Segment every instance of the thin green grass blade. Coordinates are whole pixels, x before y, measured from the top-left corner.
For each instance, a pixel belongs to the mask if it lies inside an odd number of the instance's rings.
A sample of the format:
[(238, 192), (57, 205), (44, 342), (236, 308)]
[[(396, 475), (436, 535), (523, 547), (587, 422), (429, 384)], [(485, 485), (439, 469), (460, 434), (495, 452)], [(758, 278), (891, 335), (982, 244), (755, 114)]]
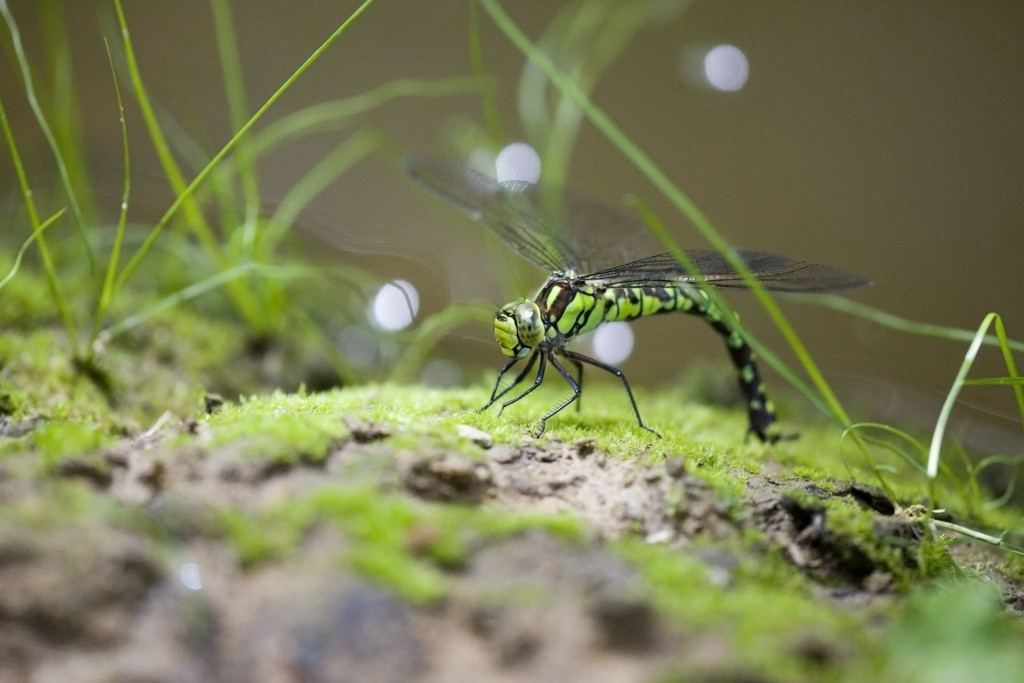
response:
[[(891, 501), (898, 500), (895, 491), (888, 482), (885, 471), (896, 474), (897, 470), (891, 466), (881, 464), (874, 458), (868, 446), (873, 446), (889, 452), (893, 454), (914, 470), (923, 476), (925, 469), (922, 464), (927, 452), (926, 448), (915, 438), (903, 431), (884, 423), (863, 422), (851, 425), (842, 432), (840, 449), (841, 457), (851, 477), (857, 478), (844, 447), (846, 440), (852, 438), (859, 451), (866, 457), (872, 473)], [(890, 441), (871, 435), (868, 431), (875, 431), (885, 435), (893, 436), (910, 446), (912, 450), (918, 453), (920, 459), (915, 459), (911, 454)]]
[[(567, 76), (560, 71), (545, 54), (531, 42), (495, 0), (479, 0), (496, 25), (526, 57), (545, 73), (552, 83), (582, 109), (589, 121), (638, 168), (658, 190), (662, 192), (673, 204), (726, 259), (741, 275), (795, 353), (832, 415), (844, 426), (850, 425), (850, 420), (841, 404), (799, 337), (770, 295), (761, 287), (731, 246), (714, 228), (710, 221), (689, 197), (682, 193), (641, 149), (619, 129), (605, 113), (594, 105), (586, 94)], [(667, 234), (657, 235), (678, 253), (679, 249)]]
[[(810, 296), (796, 294), (792, 296), (794, 301), (823, 306), (851, 314), (871, 321), (888, 328), (910, 333), (961, 342), (971, 342), (975, 336), (975, 331), (912, 321), (877, 308), (836, 295), (826, 294), (818, 294)], [(1024, 342), (1007, 339), (1006, 348), (1024, 354)], [(982, 342), (987, 345), (996, 346), (1001, 343), (996, 335), (988, 334)]]
[(1001, 318), (997, 316), (995, 320), (996, 333), (1003, 356), (1004, 362), (1007, 368), (1009, 375), (1010, 385), (1013, 386), (1014, 395), (1017, 403), (1022, 426), (1024, 428), (1024, 387), (1020, 382), (1021, 378), (1016, 365), (1011, 347)]
[(73, 313), (69, 307), (58, 277), (55, 264), (43, 229), (64, 214), (64, 209), (44, 224), (40, 223), (38, 211), (13, 131), (10, 127), (2, 101), (0, 99), (0, 122), (18, 182), (20, 192), (32, 229), (30, 240), (35, 240), (38, 244), (48, 285), (59, 315), (67, 333), (73, 356), (77, 357), (80, 343), (77, 331), (77, 323)]
[(49, 109), (52, 113), (54, 134), (62, 153), (62, 159), (77, 190), (76, 197), (82, 213), (90, 224), (95, 216), (93, 194), (89, 187), (90, 175), (86, 159), (87, 146), (82, 131), (83, 118), (81, 102), (77, 91), (70, 48), (71, 44), (64, 9), (67, 5), (60, 2), (39, 2), (38, 6), (49, 72), (52, 76), (51, 101)]
[[(230, 5), (226, 0), (212, 0), (211, 4), (218, 52), (228, 104), (229, 116), (232, 129), (237, 130), (244, 126), (248, 116), (243, 76)], [(261, 204), (259, 186), (256, 174), (255, 157), (251, 150), (251, 137), (239, 139), (233, 161), (240, 181), (246, 217), (242, 220), (241, 252), (244, 257), (251, 258), (256, 247), (258, 218)]]
[(482, 94), (484, 119), (489, 139), (496, 141), (505, 139), (502, 133), (496, 91), (492, 80), (488, 75), (484, 62), (480, 31), (479, 10), (476, 2), (469, 2), (469, 41), (470, 61), (473, 74), (483, 85)]
[(452, 77), (433, 80), (409, 79), (397, 79), (378, 86), (364, 93), (340, 100), (319, 103), (285, 115), (271, 123), (253, 136), (251, 149), (256, 158), (261, 158), (280, 146), (289, 143), (299, 136), (330, 130), (349, 125), (351, 119), (370, 112), (396, 99), (410, 97), (444, 97), (481, 92), (484, 88), (485, 81), (476, 77)]
[(268, 249), (274, 248), (297, 221), (300, 213), (313, 199), (329, 186), (343, 173), (378, 148), (380, 144), (380, 136), (365, 130), (355, 134), (337, 147), (294, 184), (282, 200), (270, 220), (262, 240)]
[(98, 301), (95, 307), (89, 346), (86, 353), (91, 353), (92, 346), (91, 341), (95, 340), (100, 332), (104, 313), (108, 310), (113, 294), (113, 288), (127, 222), (127, 213), (131, 191), (130, 154), (126, 120), (123, 101), (111, 52), (108, 43), (104, 41), (111, 70), (118, 110), (122, 142), (123, 169), (123, 185), (117, 227)]
[(310, 266), (269, 266), (252, 262), (246, 262), (215, 274), (175, 292), (163, 298), (139, 312), (130, 316), (103, 330), (102, 335), (103, 340), (109, 340), (134, 328), (156, 315), (175, 306), (221, 287), (232, 281), (240, 279), (254, 272), (270, 277), (281, 279), (309, 277), (314, 269)]
[(36, 227), (30, 237), (25, 240), (19, 249), (16, 254), (14, 263), (8, 273), (0, 282), (0, 290), (14, 277), (20, 268), (20, 265), (25, 253), (34, 241), (41, 236), (44, 230), (55, 223), (68, 209), (62, 208)]
[(493, 320), (493, 306), (479, 302), (450, 304), (440, 311), (426, 318), (413, 332), (413, 340), (408, 344), (404, 353), (393, 366), (387, 381), (402, 384), (411, 382), (417, 369), (422, 367), (428, 353), (455, 328), (466, 323), (480, 323)]
[[(562, 72), (572, 74), (572, 82), (584, 93), (592, 91), (602, 73), (615, 61), (636, 35), (648, 22), (651, 4), (645, 0), (588, 0), (567, 5), (551, 23), (537, 42), (537, 47), (550, 57)], [(531, 62), (524, 68), (520, 79), (518, 100), (520, 115), (529, 140), (538, 142), (547, 184), (565, 187), (572, 149), (575, 145), (583, 118), (583, 111), (565, 92), (555, 88), (549, 97), (549, 78)]]
[[(175, 209), (182, 208), (188, 222), (197, 238), (210, 257), (217, 260), (220, 267), (228, 266), (220, 256), (220, 249), (216, 238), (204, 215), (200, 206), (187, 190), (188, 186), (175, 160), (148, 95), (137, 61), (131, 36), (120, 0), (115, 0), (115, 5), (129, 77), (143, 121), (149, 134), (151, 143), (167, 179), (178, 200)], [(149, 248), (148, 244), (135, 255), (144, 254)], [(120, 287), (122, 280), (115, 284)]]
[[(121, 272), (115, 285), (115, 289), (119, 289), (132, 275), (170, 220), (190, 197), (198, 186), (203, 183), (214, 167), (218, 165), (229, 153), (233, 151), (238, 143), (263, 116), (266, 112), (291, 86), (375, 0), (365, 0), (297, 70), (288, 78), (217, 153), (178, 196), (154, 227), (138, 250)], [(120, 14), (120, 0), (114, 0)]]
[(981, 378), (965, 380), (964, 385), (967, 386), (1024, 386), (1024, 378), (1020, 377), (994, 377), (990, 378)]
[[(980, 348), (990, 327), (994, 326), (996, 331), (1010, 378), (1015, 379), (1019, 377), (1016, 366), (1000, 315), (993, 313), (988, 313), (979, 327), (965, 355), (964, 359), (944, 402), (935, 426), (930, 446), (927, 469), (927, 474), (930, 479), (937, 477), (941, 453), (941, 444), (953, 407)], [(1024, 387), (1015, 383), (1013, 387), (1019, 410), (1022, 424), (1024, 424)]]
[(1015, 470), (1015, 475), (1006, 480), (1006, 489), (1001, 497), (988, 501), (985, 505), (986, 509), (997, 509), (1010, 502), (1016, 489), (1016, 473), (1024, 462), (1024, 458), (1018, 456), (992, 455), (983, 459), (972, 468), (971, 474), (972, 478), (977, 484), (980, 490), (980, 476), (988, 468), (1000, 465), (1006, 466)]
[(1019, 555), (1024, 555), (1024, 547), (1018, 546), (1010, 543), (1004, 540), (1005, 534), (998, 536), (993, 536), (974, 529), (953, 523), (933, 519), (929, 522), (939, 528), (948, 529), (964, 536), (990, 544)]
[(6, 22), (12, 41), (12, 47), (21, 72), (26, 99), (49, 146), (66, 196), (68, 205), (75, 222), (76, 231), (83, 245), (83, 251), (89, 265), (90, 272), (96, 271), (95, 257), (86, 232), (86, 222), (78, 201), (77, 193), (72, 184), (68, 167), (64, 159), (64, 154), (48, 122), (37, 97), (29, 63), (22, 42), (20, 32), (14, 18), (9, 9), (6, 0), (0, 0), (0, 13)]
[[(149, 97), (137, 61), (131, 36), (120, 0), (114, 0), (130, 82), (152, 145), (166, 177), (176, 197), (176, 205), (181, 209), (190, 228), (207, 256), (213, 263), (216, 270), (224, 271), (232, 265), (223, 250), (199, 203), (193, 195), (173, 155)], [(259, 319), (259, 306), (255, 304), (249, 291), (235, 280), (229, 280), (228, 295), (240, 314), (251, 326)], [(150, 248), (152, 242), (174, 214), (168, 211), (143, 243), (138, 247), (129, 263), (132, 270)], [(115, 280), (105, 303), (107, 307), (126, 279), (123, 271)], [(105, 316), (105, 308), (98, 317)]]

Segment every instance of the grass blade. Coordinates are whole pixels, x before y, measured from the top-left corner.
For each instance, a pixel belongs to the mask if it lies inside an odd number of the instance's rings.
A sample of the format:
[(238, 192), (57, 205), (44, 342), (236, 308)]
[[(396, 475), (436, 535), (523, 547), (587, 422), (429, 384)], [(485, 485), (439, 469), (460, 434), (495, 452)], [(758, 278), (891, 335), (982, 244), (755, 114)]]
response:
[[(962, 342), (971, 342), (975, 336), (975, 331), (913, 321), (874, 307), (839, 296), (828, 294), (820, 294), (809, 296), (794, 294), (793, 300), (827, 307), (861, 317), (888, 328), (909, 333)], [(1024, 342), (1007, 339), (1005, 347), (1024, 354)], [(994, 346), (1002, 344), (998, 336), (989, 334), (984, 337), (983, 344)]]
[[(115, 291), (124, 285), (138, 267), (142, 260), (171, 219), (216, 166), (237, 146), (239, 142), (270, 108), (291, 86), (375, 0), (365, 0), (331, 35), (268, 99), (214, 156), (196, 176), (178, 195), (174, 201), (150, 232), (145, 240), (121, 272), (115, 284)], [(123, 19), (120, 0), (115, 0), (119, 15)]]
[[(232, 129), (237, 130), (244, 126), (247, 118), (244, 84), (233, 20), (229, 3), (225, 0), (213, 0), (211, 4), (218, 52), (228, 104), (229, 116)], [(254, 161), (255, 157), (251, 150), (251, 138), (245, 138), (239, 141), (233, 161), (241, 183), (245, 214), (242, 224), (241, 253), (246, 257), (252, 257), (258, 236), (256, 229), (260, 207), (260, 196)]]
[[(78, 201), (62, 151), (38, 101), (27, 56), (24, 50), (19, 29), (8, 7), (6, 0), (0, 0), (0, 12), (6, 23), (11, 37), (13, 50), (21, 71), (26, 98), (39, 126), (50, 147), (75, 224), (91, 272), (95, 270), (95, 257), (85, 229), (86, 222)], [(40, 246), (45, 242), (40, 241)]]
[(252, 137), (252, 152), (257, 157), (263, 157), (281, 145), (290, 142), (298, 136), (337, 128), (348, 124), (348, 120), (376, 109), (395, 99), (407, 97), (441, 97), (478, 92), (482, 91), (484, 81), (480, 78), (462, 76), (434, 80), (400, 79), (390, 81), (361, 94), (340, 100), (319, 103), (285, 115), (271, 123)]
[(66, 212), (66, 208), (60, 210), (51, 216), (45, 221), (37, 226), (30, 237), (25, 240), (17, 252), (14, 263), (11, 269), (5, 277), (0, 282), (0, 290), (15, 276), (20, 267), (21, 262), (26, 251), (36, 239), (40, 237), (43, 231), (58, 220)]
[(23, 201), (33, 231), (30, 240), (37, 240), (44, 270), (59, 315), (67, 333), (73, 356), (78, 356), (79, 341), (77, 331), (77, 325), (73, 313), (68, 305), (56, 271), (55, 264), (47, 240), (42, 230), (62, 215), (63, 210), (44, 224), (40, 223), (38, 213), (33, 195), (17, 145), (13, 132), (10, 127), (2, 101), (0, 99), (0, 123), (12, 160)]
[(951, 412), (961, 389), (966, 382), (966, 377), (971, 368), (990, 327), (994, 326), (1003, 354), (1005, 363), (1010, 377), (1020, 413), (1022, 424), (1024, 424), (1024, 386), (1015, 382), (1019, 377), (1016, 366), (1001, 318), (997, 313), (988, 313), (975, 334), (943, 405), (936, 423), (929, 451), (927, 474), (933, 480), (938, 474), (942, 439), (946, 429)]
[[(531, 42), (495, 0), (480, 0), (481, 4), (499, 28), (533, 64), (543, 71), (553, 84), (582, 109), (589, 121), (640, 170), (654, 186), (668, 198), (672, 203), (725, 258), (740, 273), (795, 353), (832, 415), (844, 426), (850, 426), (850, 419), (801, 340), (770, 295), (759, 284), (726, 240), (718, 233), (709, 220), (690, 198), (680, 191), (644, 152), (616, 126), (612, 120), (596, 106), (575, 82), (557, 68), (547, 55)], [(666, 232), (657, 236), (672, 246), (675, 253), (682, 253)]]
[(360, 131), (338, 146), (300, 179), (293, 186), (281, 201), (270, 221), (263, 237), (266, 247), (271, 248), (283, 239), (285, 232), (293, 226), (302, 210), (319, 194), (331, 184), (344, 172), (377, 149), (380, 143), (379, 136), (366, 131)]
[[(127, 220), (127, 213), (131, 191), (130, 155), (126, 120), (123, 101), (109, 46), (105, 41), (118, 108), (122, 142), (123, 168), (123, 186), (117, 227), (98, 301), (95, 307), (90, 341), (95, 340), (101, 328), (103, 317), (111, 302), (118, 262), (122, 249)], [(92, 354), (92, 343), (85, 353)]]

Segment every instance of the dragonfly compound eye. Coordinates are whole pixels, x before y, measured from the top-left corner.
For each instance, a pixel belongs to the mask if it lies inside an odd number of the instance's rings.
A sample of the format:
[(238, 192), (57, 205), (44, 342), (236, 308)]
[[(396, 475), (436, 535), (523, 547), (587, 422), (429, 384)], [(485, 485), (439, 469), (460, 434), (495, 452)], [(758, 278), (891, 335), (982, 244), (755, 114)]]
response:
[(494, 323), (494, 335), (504, 354), (510, 357), (523, 357), (543, 339), (544, 329), (539, 309), (535, 303), (524, 300), (519, 300), (510, 303), (500, 309), (496, 315)]
[(544, 337), (544, 327), (539, 308), (534, 302), (525, 300), (515, 306), (513, 311), (517, 329), (519, 342), (528, 347), (536, 347)]
[(526, 350), (519, 342), (513, 310), (514, 304), (510, 304), (500, 309), (495, 316), (494, 325), (494, 336), (504, 355), (511, 357), (518, 357), (520, 353)]

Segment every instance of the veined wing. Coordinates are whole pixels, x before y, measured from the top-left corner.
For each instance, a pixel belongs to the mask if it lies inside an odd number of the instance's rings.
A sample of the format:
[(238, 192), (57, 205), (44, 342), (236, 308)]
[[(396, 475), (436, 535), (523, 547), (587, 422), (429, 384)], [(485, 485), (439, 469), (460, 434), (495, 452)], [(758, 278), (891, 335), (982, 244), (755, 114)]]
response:
[(565, 239), (554, 216), (536, 197), (538, 191), (536, 185), (520, 181), (499, 183), (465, 166), (433, 159), (411, 156), (404, 159), (404, 168), (407, 174), (437, 195), (451, 203), (494, 232), (512, 249), (533, 263), (554, 272), (562, 273), (572, 270), (578, 272), (581, 264), (576, 252)]
[[(497, 234), (509, 247), (528, 260), (559, 275), (569, 273), (616, 286), (693, 282), (700, 279), (722, 288), (747, 288), (745, 282), (717, 251), (699, 250), (686, 252), (703, 276), (695, 279), (669, 253), (647, 256), (656, 250), (646, 225), (637, 217), (621, 211), (580, 192), (567, 188), (548, 188), (521, 181), (499, 183), (462, 165), (416, 156), (405, 158), (405, 170), (411, 177)], [(870, 281), (856, 274), (833, 267), (752, 251), (737, 252), (760, 282), (769, 290), (797, 292), (829, 292), (868, 286)]]
[[(669, 253), (655, 255), (583, 276), (585, 280), (595, 281), (612, 286), (672, 285), (672, 283), (705, 281), (717, 287), (728, 288), (748, 288), (747, 284), (719, 252), (711, 250), (694, 250), (685, 252), (702, 276), (697, 277), (690, 273)], [(736, 252), (760, 283), (768, 290), (811, 293), (840, 291), (868, 286), (872, 281), (854, 273), (830, 266), (753, 251), (740, 250)]]
[(531, 262), (558, 274), (572, 271), (577, 274), (605, 269), (654, 253), (657, 249), (646, 226), (641, 220), (571, 188), (557, 188), (516, 181), (500, 183), (461, 165), (423, 157), (407, 157), (404, 163), (406, 172), (425, 187), (462, 210), (497, 234), (512, 249)]

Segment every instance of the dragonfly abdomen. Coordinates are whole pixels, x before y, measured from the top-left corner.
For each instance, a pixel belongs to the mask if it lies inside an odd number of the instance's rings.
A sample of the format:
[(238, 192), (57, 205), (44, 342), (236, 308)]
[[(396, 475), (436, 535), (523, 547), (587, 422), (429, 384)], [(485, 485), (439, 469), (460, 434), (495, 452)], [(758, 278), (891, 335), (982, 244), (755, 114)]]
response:
[(717, 306), (698, 288), (682, 283), (676, 286), (656, 285), (613, 287), (553, 278), (539, 291), (537, 299), (547, 320), (549, 336), (561, 335), (565, 338), (591, 331), (604, 322), (629, 321), (642, 317), (677, 311), (701, 316), (722, 336), (738, 374), (738, 382), (747, 405), (751, 431), (762, 440), (773, 441), (779, 437), (775, 432), (775, 414), (773, 405), (767, 397), (756, 362), (755, 353), (742, 334), (725, 323)]
[(604, 308), (602, 321), (628, 321), (647, 316), (680, 310), (689, 312), (695, 309), (704, 310), (707, 304), (707, 297), (701, 291), (691, 287), (671, 287), (656, 285), (627, 287), (611, 287), (604, 289), (601, 299)]

